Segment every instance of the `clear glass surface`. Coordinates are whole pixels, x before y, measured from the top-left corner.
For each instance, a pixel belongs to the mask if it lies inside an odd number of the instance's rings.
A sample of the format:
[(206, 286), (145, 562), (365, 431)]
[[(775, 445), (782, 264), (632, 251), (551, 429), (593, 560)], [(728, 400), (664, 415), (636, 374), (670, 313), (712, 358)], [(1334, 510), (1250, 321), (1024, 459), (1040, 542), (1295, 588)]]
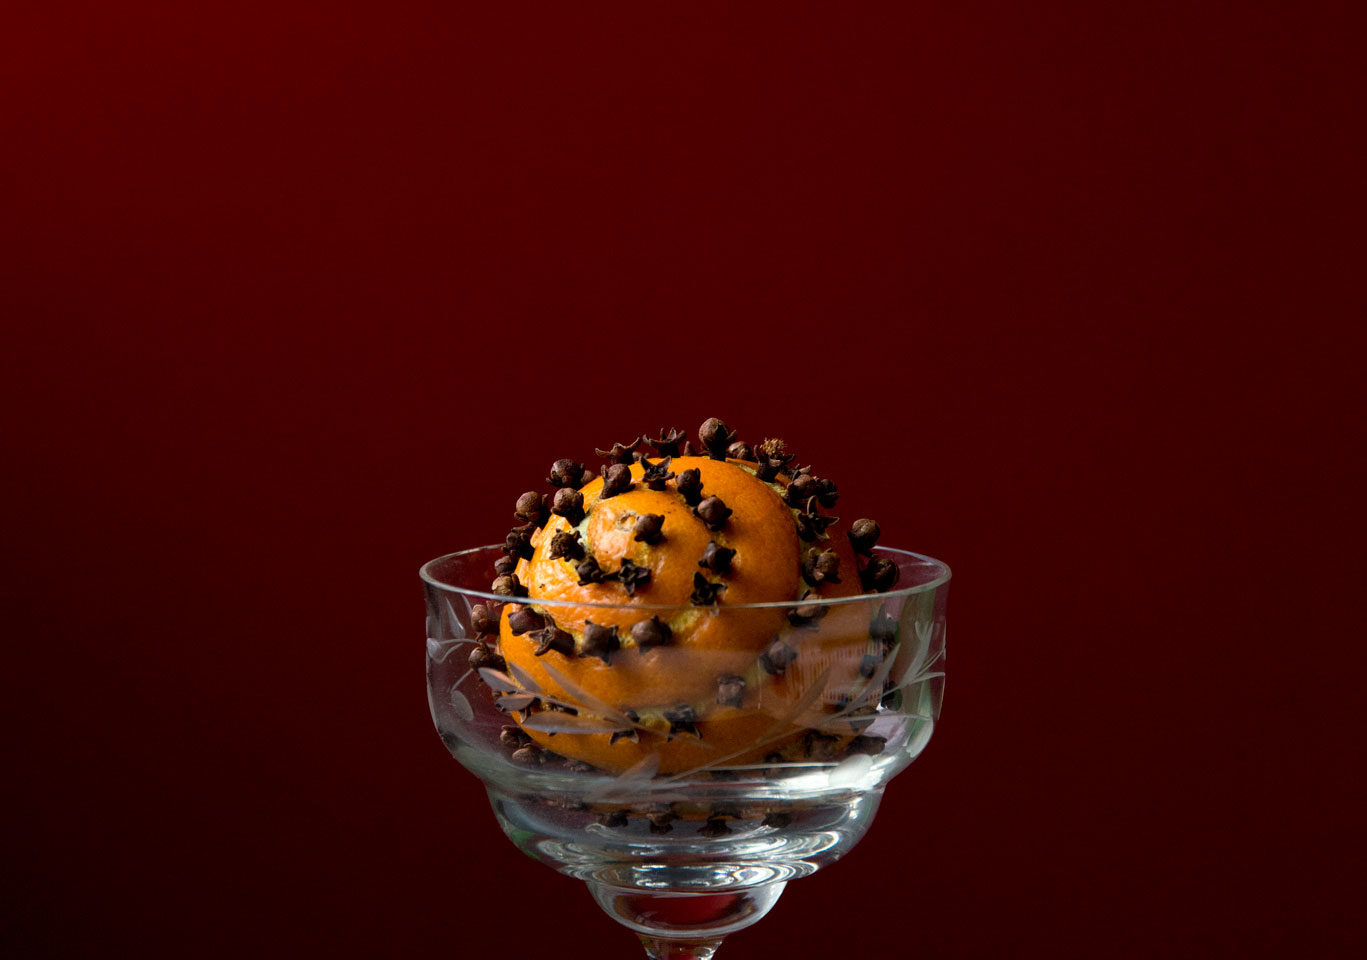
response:
[[(874, 551), (900, 568), (898, 590), (825, 601), (680, 608), (599, 605), (504, 596), (487, 592), (501, 548), (492, 545), (442, 557), (421, 568), (427, 603), (427, 675), (429, 702), (436, 729), (454, 757), (483, 781), (499, 825), (520, 850), (560, 872), (585, 881), (605, 912), (640, 936), (650, 957), (708, 957), (726, 934), (750, 926), (768, 912), (788, 881), (808, 875), (847, 853), (869, 828), (886, 784), (924, 750), (939, 716), (944, 682), (945, 603), (950, 570), (938, 560), (886, 547)], [(552, 649), (524, 668), (499, 656), (497, 634), (481, 636), (474, 618), (485, 610), (506, 615), (528, 604), (549, 617), (609, 620), (615, 615), (706, 618), (714, 642), (620, 649), (587, 665)], [(533, 743), (517, 717), (537, 736)]]

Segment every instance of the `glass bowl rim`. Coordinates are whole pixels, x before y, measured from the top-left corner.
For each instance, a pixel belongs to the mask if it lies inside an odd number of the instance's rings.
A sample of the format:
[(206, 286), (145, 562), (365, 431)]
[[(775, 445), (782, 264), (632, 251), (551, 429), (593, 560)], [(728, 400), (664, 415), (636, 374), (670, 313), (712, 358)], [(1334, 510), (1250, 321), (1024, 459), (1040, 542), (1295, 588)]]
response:
[[(532, 597), (515, 597), (456, 586), (435, 578), (431, 570), (436, 564), (483, 551), (500, 549), (503, 544), (488, 544), (440, 556), (425, 563), (419, 568), (419, 576), (426, 585), (441, 591), (498, 603), (514, 603), (550, 608), (591, 608), (639, 611), (688, 609), (687, 604), (608, 603), (572, 600), (555, 600)], [(949, 582), (952, 574), (947, 564), (930, 556), (899, 548), (879, 546), (874, 549), (878, 552), (913, 559), (937, 567), (940, 571), (931, 581), (906, 588), (841, 597), (784, 600), (741, 604), (721, 604), (713, 609), (721, 611), (735, 611), (765, 609), (791, 609), (795, 604), (829, 606), (898, 597), (907, 597), (935, 590)]]

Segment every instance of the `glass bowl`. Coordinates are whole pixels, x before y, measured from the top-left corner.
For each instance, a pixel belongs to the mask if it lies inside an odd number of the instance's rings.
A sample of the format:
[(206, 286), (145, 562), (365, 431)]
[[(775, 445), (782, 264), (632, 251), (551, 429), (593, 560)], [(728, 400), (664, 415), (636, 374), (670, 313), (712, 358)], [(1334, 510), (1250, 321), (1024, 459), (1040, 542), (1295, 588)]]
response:
[[(725, 935), (755, 923), (773, 906), (788, 881), (811, 873), (845, 854), (867, 832), (886, 784), (924, 750), (939, 715), (944, 681), (945, 604), (950, 571), (942, 561), (882, 546), (873, 553), (898, 565), (898, 588), (882, 593), (811, 602), (677, 607), (596, 604), (511, 597), (487, 591), (502, 547), (490, 545), (444, 556), (421, 567), (427, 605), (427, 675), (429, 702), (436, 729), (452, 755), (483, 781), (499, 825), (520, 850), (558, 871), (586, 882), (596, 902), (613, 918), (639, 935), (651, 957), (710, 957)], [(487, 621), (527, 609), (516, 622), (528, 633), (543, 616), (612, 622), (615, 617), (709, 618), (708, 643), (602, 649), (589, 665), (548, 636), (530, 668), (503, 659)]]

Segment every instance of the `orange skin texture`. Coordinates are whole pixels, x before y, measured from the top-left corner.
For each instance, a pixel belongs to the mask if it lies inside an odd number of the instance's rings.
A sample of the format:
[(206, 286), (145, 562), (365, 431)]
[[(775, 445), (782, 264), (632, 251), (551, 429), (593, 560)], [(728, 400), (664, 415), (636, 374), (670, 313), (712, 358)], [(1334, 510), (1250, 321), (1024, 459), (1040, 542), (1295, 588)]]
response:
[[(797, 535), (793, 513), (774, 489), (735, 462), (683, 456), (670, 462), (671, 472), (699, 468), (704, 496), (719, 496), (733, 513), (721, 531), (710, 531), (676, 492), (673, 479), (659, 492), (640, 484), (641, 464), (630, 467), (634, 484), (629, 491), (602, 501), (600, 477), (581, 488), (588, 517), (582, 540), (606, 574), (616, 571), (624, 558), (651, 569), (651, 582), (631, 596), (616, 582), (579, 586), (574, 562), (546, 557), (552, 535), (572, 528), (564, 518), (555, 515), (532, 536), (533, 556), (520, 562), (516, 572), (535, 608), (538, 600), (615, 604), (619, 607), (542, 606), (560, 628), (581, 637), (585, 621), (617, 628), (619, 638), (628, 640), (631, 626), (654, 615), (676, 622), (670, 643), (643, 652), (629, 645), (613, 653), (607, 665), (598, 657), (567, 657), (555, 650), (537, 658), (533, 639), (512, 635), (507, 617), (517, 606), (508, 604), (501, 621), (500, 650), (507, 661), (525, 671), (549, 696), (573, 704), (580, 700), (550, 677), (543, 660), (595, 697), (620, 710), (657, 711), (688, 702), (697, 710), (700, 739), (682, 731), (666, 741), (662, 732), (639, 731), (639, 743), (623, 738), (610, 745), (610, 735), (524, 730), (544, 748), (613, 771), (622, 771), (653, 753), (659, 756), (661, 773), (679, 772), (724, 760), (728, 764), (753, 763), (779, 749), (830, 710), (836, 695), (862, 687), (858, 663), (869, 649), (868, 626), (878, 599), (834, 606), (811, 627), (791, 628), (784, 607), (756, 610), (727, 609), (736, 604), (797, 600), (808, 588), (800, 573), (800, 555), (806, 546)], [(856, 562), (847, 538), (834, 527), (827, 540), (814, 544), (839, 553), (841, 584), (823, 584), (811, 597), (848, 597), (860, 593)], [(758, 655), (779, 635), (800, 653), (785, 675), (773, 677), (755, 670)], [(689, 602), (695, 571), (727, 585), (718, 605), (698, 607)], [(718, 676), (747, 676), (744, 702), (740, 708), (715, 705)], [(729, 572), (720, 576), (697, 565), (709, 541), (737, 550)], [(652, 546), (633, 539), (635, 519), (644, 514), (663, 514), (662, 538)], [(829, 667), (825, 693), (794, 718), (788, 716), (814, 677)], [(671, 610), (631, 609), (646, 606), (671, 605)]]

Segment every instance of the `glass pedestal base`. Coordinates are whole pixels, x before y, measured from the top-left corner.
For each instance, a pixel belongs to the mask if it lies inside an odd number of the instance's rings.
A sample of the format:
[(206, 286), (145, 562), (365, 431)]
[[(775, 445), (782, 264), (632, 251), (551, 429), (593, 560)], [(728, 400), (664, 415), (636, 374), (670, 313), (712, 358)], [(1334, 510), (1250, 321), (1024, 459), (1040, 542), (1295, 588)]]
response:
[[(744, 784), (691, 784), (663, 797), (650, 797), (635, 805), (591, 804), (581, 797), (515, 794), (490, 787), (491, 804), (504, 831), (525, 853), (567, 875), (583, 880), (601, 909), (640, 938), (649, 957), (673, 960), (708, 960), (726, 936), (758, 922), (773, 908), (790, 880), (809, 875), (851, 849), (866, 832), (881, 798), (881, 790), (820, 796), (784, 795), (757, 799)], [(687, 819), (692, 808), (730, 811), (724, 818)], [(661, 799), (672, 801), (673, 819), (660, 818)]]
[(780, 881), (730, 892), (708, 893), (652, 892), (588, 882), (589, 889), (598, 905), (615, 920), (638, 934), (650, 957), (674, 960), (705, 960), (713, 954), (725, 936), (754, 924), (768, 913), (783, 892), (787, 882)]

